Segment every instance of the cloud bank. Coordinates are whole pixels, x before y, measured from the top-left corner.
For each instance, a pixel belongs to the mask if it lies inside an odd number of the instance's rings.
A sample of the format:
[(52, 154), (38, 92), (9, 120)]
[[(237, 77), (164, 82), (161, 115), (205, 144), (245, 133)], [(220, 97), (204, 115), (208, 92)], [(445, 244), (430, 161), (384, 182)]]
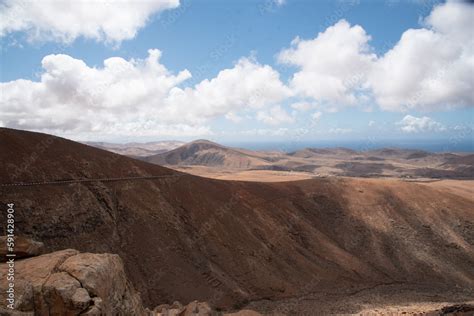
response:
[(396, 124), (401, 125), (401, 129), (403, 132), (410, 133), (437, 132), (442, 131), (446, 129), (441, 123), (437, 122), (430, 118), (426, 116), (420, 117), (415, 117), (411, 115), (406, 115), (401, 121)]
[(443, 110), (457, 107), (474, 105), (474, 93), (472, 93), (474, 86), (474, 5), (461, 2), (449, 2), (434, 8), (430, 15), (424, 20), (425, 28), (407, 30), (396, 45), (375, 63), (369, 79), (376, 100), (382, 109), (394, 111), (404, 111), (413, 109), (426, 111), (435, 110)]
[(341, 20), (312, 39), (308, 40), (294, 39), (290, 48), (282, 50), (278, 56), (279, 63), (297, 66), (298, 70), (290, 80), (290, 87), (299, 96), (321, 102), (329, 107), (363, 104), (371, 100), (385, 110), (402, 112), (411, 110), (434, 111), (474, 105), (474, 24), (474, 5), (455, 1), (451, 1), (434, 8), (428, 17), (423, 20), (424, 27), (419, 29), (410, 29), (404, 32), (397, 44), (382, 56), (376, 56), (370, 44), (371, 38), (360, 25), (351, 26), (346, 20)]
[(116, 0), (97, 1), (92, 4), (90, 1), (77, 0), (63, 1), (46, 0), (38, 1), (16, 0), (5, 0), (0, 3), (0, 38), (11, 32), (25, 32), (29, 41), (52, 41), (70, 43), (80, 37), (106, 42), (115, 43), (134, 38), (138, 30), (145, 26), (153, 15), (167, 9), (172, 9), (179, 6), (179, 0), (122, 1)]
[(290, 80), (290, 86), (294, 92), (303, 97), (308, 97), (321, 102), (350, 105), (357, 103), (356, 91), (361, 88), (366, 79), (370, 66), (376, 58), (375, 54), (371, 53), (368, 43), (370, 38), (361, 26), (351, 26), (346, 20), (341, 20), (318, 35), (315, 39), (309, 40), (294, 39), (291, 48), (281, 51), (278, 57), (279, 62), (297, 66), (299, 69)]
[(191, 73), (186, 69), (174, 75), (160, 63), (161, 52), (156, 49), (148, 50), (148, 58), (127, 60), (117, 57), (106, 59), (101, 68), (90, 67), (82, 61), (67, 55), (48, 55), (42, 59), (43, 72), (40, 81), (18, 80), (0, 84), (1, 97), (0, 104), (0, 113), (3, 125), (14, 128), (77, 133), (97, 132), (109, 134), (144, 136), (149, 135), (189, 135), (210, 133), (206, 123), (211, 119), (238, 110), (247, 109), (261, 109), (280, 101), (289, 95), (289, 91), (279, 79), (279, 74), (269, 66), (259, 64), (254, 60), (243, 58), (236, 63), (233, 68), (222, 70), (214, 79), (204, 80), (194, 87), (180, 88), (179, 85), (191, 77)]

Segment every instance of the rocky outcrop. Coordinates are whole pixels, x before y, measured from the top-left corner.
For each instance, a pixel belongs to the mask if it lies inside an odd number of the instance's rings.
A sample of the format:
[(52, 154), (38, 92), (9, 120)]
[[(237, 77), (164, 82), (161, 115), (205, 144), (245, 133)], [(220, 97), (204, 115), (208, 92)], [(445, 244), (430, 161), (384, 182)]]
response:
[(474, 315), (474, 305), (472, 304), (457, 304), (455, 305), (447, 306), (442, 308), (440, 312), (440, 315), (466, 315), (466, 316), (470, 315)]
[(191, 301), (188, 305), (184, 306), (177, 301), (170, 305), (168, 304), (163, 304), (158, 306), (153, 310), (152, 315), (155, 316), (264, 316), (257, 312), (250, 310), (243, 310), (236, 312), (225, 313), (223, 312), (219, 312), (214, 309), (206, 302)]
[(211, 307), (208, 303), (204, 302), (194, 301), (185, 306), (178, 302), (174, 302), (174, 303), (170, 305), (166, 304), (160, 305), (154, 309), (153, 313), (157, 316), (215, 316), (222, 315), (222, 313), (219, 313), (211, 308)]
[[(144, 309), (139, 296), (126, 278), (122, 261), (118, 255), (106, 254), (79, 253), (75, 250), (69, 249), (39, 256), (16, 261), (14, 287), (15, 292), (14, 313), (7, 305), (7, 285), (3, 279), (0, 285), (1, 314), (37, 315), (148, 315), (148, 311)], [(7, 275), (9, 265), (5, 263), (0, 265), (0, 275)]]
[(255, 311), (251, 310), (240, 310), (242, 311), (237, 311), (239, 312), (225, 314), (225, 316), (263, 316), (263, 315)]
[(7, 261), (6, 254), (9, 252), (7, 246), (11, 241), (14, 245), (13, 249), (16, 256), (16, 258), (22, 258), (34, 256), (37, 256), (43, 253), (44, 249), (44, 244), (41, 242), (35, 241), (29, 238), (19, 236), (12, 239), (6, 236), (0, 236), (0, 262), (4, 262)]
[[(14, 262), (14, 266), (9, 262), (0, 264), (0, 275), (5, 276), (14, 269), (14, 280), (7, 281), (3, 278), (0, 283), (0, 315), (8, 315), (19, 316), (24, 315), (53, 316), (58, 315), (62, 316), (85, 315), (89, 316), (110, 315), (159, 316), (211, 316), (228, 315), (214, 310), (208, 303), (195, 301), (185, 305), (175, 301), (172, 305), (164, 304), (157, 307), (152, 311), (143, 307), (139, 294), (133, 288), (126, 276), (121, 258), (114, 254), (104, 254), (82, 253), (72, 249), (67, 249), (34, 257), (18, 260), (18, 254)], [(21, 249), (22, 253), (31, 256), (42, 250), (42, 243), (24, 238), (18, 237), (16, 250)], [(9, 301), (9, 282), (14, 285), (14, 300)], [(248, 314), (254, 316), (261, 314)]]

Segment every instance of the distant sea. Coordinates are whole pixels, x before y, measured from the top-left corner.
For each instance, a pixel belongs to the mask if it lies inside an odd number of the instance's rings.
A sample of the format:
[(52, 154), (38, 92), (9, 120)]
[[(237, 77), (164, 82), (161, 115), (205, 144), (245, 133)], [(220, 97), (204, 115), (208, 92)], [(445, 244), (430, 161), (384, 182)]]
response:
[(414, 149), (423, 150), (431, 152), (474, 152), (474, 139), (464, 140), (451, 139), (443, 140), (394, 140), (374, 141), (370, 140), (329, 140), (307, 141), (300, 141), (256, 142), (222, 142), (223, 145), (248, 149), (253, 150), (265, 150), (290, 152), (305, 148), (326, 148), (343, 147), (359, 151), (363, 151), (381, 148), (391, 148)]

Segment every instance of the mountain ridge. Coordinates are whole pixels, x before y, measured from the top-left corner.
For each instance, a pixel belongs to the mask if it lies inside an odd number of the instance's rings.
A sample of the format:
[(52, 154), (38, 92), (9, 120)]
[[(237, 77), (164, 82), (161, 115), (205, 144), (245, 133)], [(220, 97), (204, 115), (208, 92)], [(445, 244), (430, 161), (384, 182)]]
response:
[(245, 149), (229, 147), (205, 140), (199, 140), (189, 143), (167, 152), (142, 158), (145, 161), (202, 176), (227, 179), (266, 179), (284, 179), (286, 175), (290, 179), (319, 177), (324, 176), (375, 177), (410, 178), (435, 178), (474, 179), (474, 162), (469, 154), (439, 153), (433, 153), (421, 150), (391, 147), (358, 151), (343, 147), (327, 148), (306, 148), (288, 153), (275, 151), (254, 151)]
[(144, 158), (143, 160), (152, 163), (164, 165), (199, 165), (216, 166), (234, 168), (246, 168), (257, 165), (264, 165), (268, 163), (257, 155), (253, 155), (251, 152), (246, 150), (227, 147), (208, 140), (197, 140), (179, 147), (170, 151)]

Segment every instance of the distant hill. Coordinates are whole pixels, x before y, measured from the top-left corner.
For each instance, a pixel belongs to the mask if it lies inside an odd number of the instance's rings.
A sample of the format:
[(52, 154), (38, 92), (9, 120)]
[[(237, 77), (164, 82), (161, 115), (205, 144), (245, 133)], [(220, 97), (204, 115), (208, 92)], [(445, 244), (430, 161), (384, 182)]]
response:
[(470, 155), (456, 156), (452, 156), (448, 157), (446, 162), (445, 165), (454, 166), (463, 165), (470, 166), (474, 166), (474, 154), (468, 154)]
[(344, 155), (353, 155), (358, 153), (354, 150), (350, 149), (341, 147), (337, 147), (335, 148), (307, 148), (290, 153), (288, 155), (296, 157), (300, 157), (305, 158), (313, 157), (319, 155), (331, 155), (335, 156)]
[(265, 159), (264, 154), (247, 150), (227, 147), (221, 145), (207, 140), (197, 140), (181, 146), (168, 152), (154, 155), (144, 158), (145, 161), (161, 165), (172, 165), (176, 166), (189, 165), (198, 165), (214, 167), (236, 168), (245, 169), (260, 166), (265, 166), (271, 163)]
[[(140, 158), (145, 161), (174, 168), (194, 174), (219, 178), (223, 175), (220, 171), (231, 172), (236, 172), (244, 170), (260, 170), (278, 172), (292, 172), (305, 173), (304, 177), (320, 176), (383, 177), (424, 178), (437, 178), (470, 179), (474, 178), (474, 169), (472, 162), (474, 155), (447, 153), (433, 153), (417, 149), (387, 148), (359, 151), (343, 147), (327, 148), (306, 148), (288, 153), (281, 152), (257, 151), (228, 147), (206, 140), (197, 140), (167, 152)], [(197, 166), (204, 166), (204, 169)]]
[(83, 142), (88, 145), (106, 150), (123, 155), (134, 157), (141, 157), (154, 155), (160, 153), (166, 152), (176, 148), (186, 143), (179, 141), (159, 141), (155, 142), (139, 143), (135, 142), (122, 144), (115, 143), (99, 142)]
[(413, 149), (393, 148), (380, 148), (382, 149), (377, 149), (366, 151), (365, 153), (373, 156), (387, 158), (409, 159), (413, 159), (422, 158), (432, 155), (433, 154), (422, 150)]

